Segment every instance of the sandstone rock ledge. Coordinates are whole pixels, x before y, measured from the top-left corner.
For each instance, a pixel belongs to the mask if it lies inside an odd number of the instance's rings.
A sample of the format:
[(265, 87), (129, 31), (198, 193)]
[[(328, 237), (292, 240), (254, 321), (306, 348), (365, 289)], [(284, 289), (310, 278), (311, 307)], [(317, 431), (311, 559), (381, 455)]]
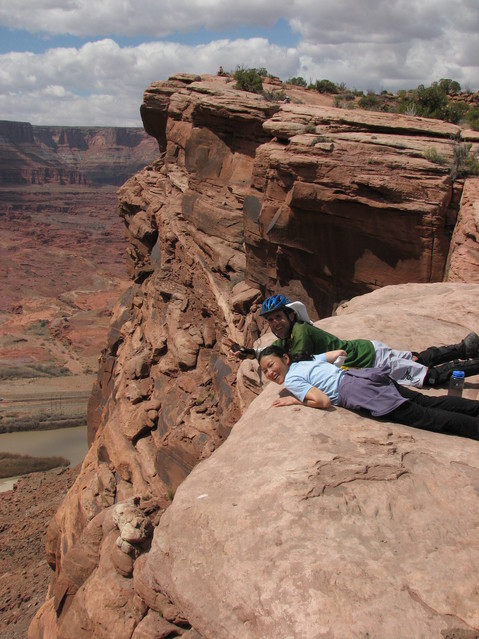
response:
[[(219, 639), (353, 637), (369, 638), (476, 637), (479, 627), (479, 594), (476, 583), (479, 564), (479, 442), (366, 419), (340, 409), (324, 412), (301, 407), (269, 408), (279, 389), (271, 383), (250, 407), (221, 448), (195, 468), (176, 493), (175, 499), (156, 530), (151, 551), (136, 564), (134, 579), (147, 592), (168, 594), (202, 637)], [(419, 348), (430, 342), (432, 334), (439, 339), (459, 336), (473, 328), (479, 316), (479, 286), (440, 284), (389, 287), (350, 302), (337, 316), (320, 323), (331, 329), (349, 327), (349, 336), (370, 335), (374, 329), (376, 336), (401, 347), (408, 341)], [(479, 377), (466, 383), (466, 395), (478, 398)]]
[[(119, 208), (129, 243), (129, 272), (134, 282), (116, 306), (89, 406), (89, 450), (78, 479), (48, 528), (47, 558), (55, 573), (47, 601), (30, 628), (29, 639), (159, 639), (181, 635), (184, 639), (334, 637), (394, 638), (477, 632), (477, 599), (472, 572), (478, 567), (476, 528), (477, 442), (418, 432), (363, 420), (339, 410), (328, 413), (269, 408), (275, 390), (269, 387), (230, 431), (260, 389), (255, 367), (237, 369), (225, 345), (225, 336), (251, 345), (265, 329), (258, 317), (259, 299), (280, 288), (290, 296), (303, 298), (312, 317), (328, 315), (340, 301), (374, 290), (339, 307), (338, 315), (321, 323), (344, 337), (376, 337), (397, 347), (419, 349), (430, 344), (451, 342), (478, 328), (479, 284), (426, 284), (445, 279), (452, 227), (458, 230), (453, 272), (462, 274), (467, 255), (467, 282), (473, 281), (476, 245), (473, 187), (468, 187), (457, 226), (455, 222), (464, 183), (452, 180), (449, 168), (432, 163), (424, 153), (432, 146), (451, 159), (459, 128), (423, 119), (274, 102), (234, 90), (226, 79), (180, 76), (148, 88), (141, 110), (146, 130), (158, 140), (160, 156), (119, 190)], [(466, 393), (477, 394), (477, 386), (469, 385)]]
[[(142, 495), (135, 499), (117, 490), (119, 504), (106, 503), (108, 493), (100, 487), (96, 498), (105, 500), (105, 508), (90, 519), (78, 541), (65, 556), (51, 593), (29, 630), (29, 638), (68, 639), (157, 639), (180, 636), (186, 639), (341, 639), (347, 638), (392, 639), (435, 637), (473, 639), (479, 632), (477, 575), (479, 568), (479, 442), (362, 418), (340, 408), (326, 412), (300, 407), (270, 408), (280, 388), (270, 383), (253, 402), (220, 448), (194, 468), (177, 490), (172, 504), (163, 514)], [(345, 337), (375, 337), (399, 348), (421, 349), (432, 343), (454, 342), (476, 328), (479, 315), (479, 284), (440, 283), (427, 285), (413, 284), (387, 287), (343, 304), (336, 315), (318, 324)], [(466, 381), (465, 396), (479, 399), (479, 376)], [(87, 508), (88, 491), (82, 490), (80, 499)], [(90, 453), (84, 463), (84, 473), (92, 462)], [(49, 537), (56, 539), (55, 519)], [(79, 514), (74, 509), (66, 513), (69, 519)]]

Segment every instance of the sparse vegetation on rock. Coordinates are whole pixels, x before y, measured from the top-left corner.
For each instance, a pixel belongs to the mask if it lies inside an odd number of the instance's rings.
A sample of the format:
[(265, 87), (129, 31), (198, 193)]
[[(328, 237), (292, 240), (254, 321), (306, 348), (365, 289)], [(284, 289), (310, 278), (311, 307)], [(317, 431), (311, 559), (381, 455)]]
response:
[[(455, 80), (444, 78), (434, 82), (430, 86), (420, 85), (415, 89), (401, 90), (394, 94), (384, 90), (377, 93), (373, 90), (364, 91), (349, 88), (343, 83), (337, 84), (327, 78), (308, 82), (301, 76), (296, 76), (285, 80), (287, 84), (335, 96), (334, 105), (339, 108), (352, 108), (357, 107), (368, 110), (403, 114), (442, 120), (456, 124), (467, 121), (473, 130), (479, 130), (479, 108), (468, 101), (469, 91), (462, 92), (460, 84)], [(281, 91), (264, 92), (262, 83), (264, 78), (271, 77), (265, 68), (253, 69), (238, 67), (234, 74), (236, 81), (236, 88), (256, 93), (262, 93), (266, 99), (279, 100), (285, 97)]]
[(323, 93), (336, 94), (340, 93), (340, 88), (336, 84), (331, 81), (326, 79), (318, 80), (313, 84), (311, 84), (309, 88), (318, 91), (319, 93)]
[(305, 79), (303, 77), (299, 76), (297, 77), (293, 77), (286, 80), (286, 84), (289, 84), (306, 88), (307, 87), (307, 83)]
[(237, 89), (254, 93), (261, 93), (263, 89), (263, 80), (267, 73), (266, 69), (247, 68), (243, 67), (237, 67), (233, 75), (236, 82), (235, 88)]
[(445, 156), (440, 154), (436, 147), (430, 147), (424, 151), (424, 157), (430, 162), (444, 166), (448, 164), (448, 160)]
[(472, 143), (455, 143), (453, 147), (454, 154), (454, 158), (451, 170), (451, 175), (453, 180), (473, 175), (479, 175), (479, 162), (478, 151), (472, 149)]

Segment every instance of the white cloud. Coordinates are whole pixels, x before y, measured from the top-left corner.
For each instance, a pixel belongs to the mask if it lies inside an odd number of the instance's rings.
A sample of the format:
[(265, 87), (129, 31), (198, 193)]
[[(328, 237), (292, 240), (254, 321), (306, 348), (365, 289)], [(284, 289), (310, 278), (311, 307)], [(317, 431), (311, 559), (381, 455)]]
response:
[(111, 39), (85, 44), (82, 48), (52, 49), (42, 54), (22, 53), (8, 53), (0, 56), (0, 110), (3, 119), (27, 120), (34, 124), (94, 125), (116, 125), (141, 126), (139, 111), (144, 91), (151, 82), (165, 79), (177, 72), (204, 73), (215, 73), (221, 64), (225, 70), (234, 70), (237, 65), (252, 66), (263, 66), (285, 76), (293, 75), (298, 65), (299, 57), (296, 52), (270, 45), (264, 38), (234, 41), (222, 40), (194, 47), (172, 43), (147, 43), (134, 47), (121, 48)]
[(10, 28), (25, 29), (35, 33), (42, 32), (50, 34), (66, 34), (85, 36), (119, 35), (130, 36), (139, 35), (160, 38), (175, 32), (194, 32), (202, 27), (214, 31), (225, 30), (236, 24), (271, 27), (283, 15), (288, 15), (290, 11), (288, 0), (277, 0), (274, 5), (268, 0), (244, 0), (240, 2), (233, 0), (124, 0), (120, 2), (116, 0), (19, 0), (13, 3), (9, 0), (0, 0), (0, 22)]
[[(479, 13), (476, 0), (277, 0), (192, 0), (19, 0), (13, 3), (0, 0), (0, 25), (48, 35), (71, 33), (88, 37), (91, 41), (80, 47), (52, 48), (43, 53), (13, 52), (0, 55), (1, 118), (27, 120), (35, 124), (141, 125), (139, 109), (144, 91), (151, 82), (166, 79), (176, 72), (215, 73), (221, 64), (225, 70), (234, 70), (236, 66), (263, 67), (283, 79), (301, 75), (308, 81), (325, 78), (364, 90), (411, 88), (449, 76), (472, 90), (479, 89)], [(200, 46), (153, 40), (163, 35), (204, 29), (233, 32), (238, 25), (269, 29), (280, 18), (289, 22), (300, 40), (293, 46), (277, 46), (265, 37), (235, 38), (216, 37)], [(123, 35), (135, 36), (144, 41), (136, 46), (120, 46), (115, 39)]]

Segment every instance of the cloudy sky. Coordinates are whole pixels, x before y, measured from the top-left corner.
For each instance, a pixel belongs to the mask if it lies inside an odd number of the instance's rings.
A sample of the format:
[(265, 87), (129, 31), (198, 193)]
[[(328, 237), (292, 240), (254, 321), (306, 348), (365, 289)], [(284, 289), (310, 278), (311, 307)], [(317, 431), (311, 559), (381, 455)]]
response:
[(237, 66), (262, 67), (284, 80), (293, 76), (303, 76), (307, 82), (324, 79), (365, 90), (412, 88), (444, 78), (456, 79), (464, 89), (479, 90), (479, 0), (13, 0), (0, 0), (0, 119), (26, 121), (35, 124), (77, 125), (141, 126), (139, 110), (144, 90), (152, 81), (164, 80), (176, 72), (216, 73), (221, 64), (226, 71), (233, 71)]

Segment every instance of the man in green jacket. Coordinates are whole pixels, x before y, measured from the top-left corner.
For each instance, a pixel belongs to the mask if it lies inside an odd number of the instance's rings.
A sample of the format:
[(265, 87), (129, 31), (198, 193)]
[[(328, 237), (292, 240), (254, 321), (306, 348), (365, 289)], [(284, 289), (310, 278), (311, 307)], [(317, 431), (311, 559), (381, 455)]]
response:
[[(400, 384), (421, 387), (425, 385), (436, 386), (446, 383), (454, 370), (463, 370), (466, 376), (479, 374), (479, 336), (475, 333), (470, 333), (458, 344), (439, 347), (431, 347), (419, 353), (395, 350), (380, 342), (372, 340), (343, 340), (313, 325), (309, 319), (304, 305), (300, 302), (292, 302), (283, 295), (274, 295), (264, 300), (259, 313), (266, 320), (277, 339), (274, 343), (290, 353), (299, 353), (318, 354), (335, 350), (344, 350), (347, 354), (347, 359), (339, 364), (347, 368), (364, 368), (389, 366), (391, 377)], [(236, 356), (255, 356), (256, 352), (252, 349), (232, 349)]]

